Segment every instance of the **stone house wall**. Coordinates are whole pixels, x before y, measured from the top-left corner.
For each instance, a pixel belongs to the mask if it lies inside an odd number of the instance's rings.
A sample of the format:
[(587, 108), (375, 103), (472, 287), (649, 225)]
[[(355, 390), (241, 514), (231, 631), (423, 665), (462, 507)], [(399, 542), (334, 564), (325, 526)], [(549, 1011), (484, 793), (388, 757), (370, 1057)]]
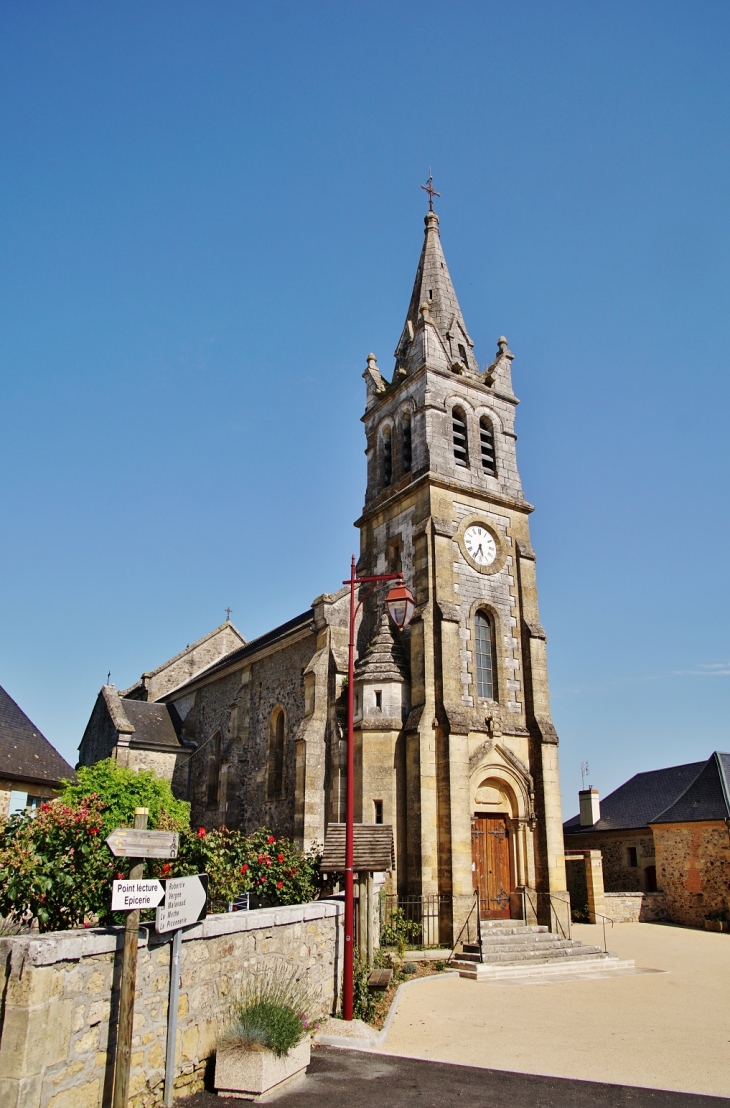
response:
[[(602, 851), (604, 884), (606, 892), (640, 892), (646, 890), (645, 868), (656, 864), (654, 841), (650, 829), (628, 831), (570, 834), (565, 836), (565, 850), (591, 849)], [(574, 908), (585, 903), (585, 883), (582, 867), (575, 862), (566, 866), (568, 886)], [(628, 864), (628, 847), (637, 848), (637, 866), (633, 867)]]
[(652, 825), (656, 847), (658, 885), (666, 895), (667, 917), (672, 921), (701, 927), (708, 912), (730, 910), (730, 831), (724, 822), (719, 820)]
[[(115, 1040), (123, 928), (109, 928), (0, 939), (0, 1028), (0, 1104), (5, 1108), (101, 1108), (111, 1103), (113, 1045)], [(318, 995), (318, 1015), (332, 1012), (338, 1004), (343, 943), (341, 905), (331, 900), (310, 904), (213, 916), (186, 931), (182, 945), (175, 1088), (179, 1096), (202, 1088), (205, 1072), (212, 1062), (217, 1037), (227, 1023), (233, 1003), (251, 974), (283, 967), (283, 972), (299, 971)], [(143, 926), (140, 935), (129, 1108), (144, 1108), (162, 1101), (171, 951), (171, 936), (158, 936)]]

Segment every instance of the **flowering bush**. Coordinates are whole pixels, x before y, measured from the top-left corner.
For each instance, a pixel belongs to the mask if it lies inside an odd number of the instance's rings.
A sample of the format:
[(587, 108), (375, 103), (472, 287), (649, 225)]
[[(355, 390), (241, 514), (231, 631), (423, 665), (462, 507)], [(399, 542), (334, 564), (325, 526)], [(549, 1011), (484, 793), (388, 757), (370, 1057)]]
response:
[(0, 828), (0, 915), (18, 922), (35, 917), (41, 931), (65, 930), (83, 923), (87, 915), (104, 916), (109, 914), (111, 882), (114, 876), (115, 861), (104, 841), (102, 830), (103, 804), (97, 796), (91, 794), (76, 808), (57, 801), (42, 804), (34, 815), (25, 812), (14, 815)]
[(155, 873), (160, 876), (181, 876), (205, 871), (210, 875), (209, 890), (212, 908), (222, 910), (243, 893), (250, 892), (253, 904), (269, 905), (302, 903), (316, 896), (319, 858), (315, 851), (304, 854), (288, 839), (276, 837), (264, 828), (249, 836), (224, 827), (216, 830), (187, 830), (181, 833), (179, 855), (165, 874), (160, 866)]
[(154, 830), (163, 818), (167, 829), (178, 830), (189, 826), (190, 804), (175, 798), (168, 780), (158, 776), (151, 770), (135, 770), (119, 765), (114, 759), (105, 759), (91, 766), (82, 766), (76, 772), (76, 781), (63, 781), (64, 789), (60, 797), (62, 802), (72, 807), (79, 807), (90, 794), (96, 794), (104, 804), (102, 822), (104, 838), (117, 826), (133, 826), (135, 807), (147, 807), (149, 811), (148, 826)]

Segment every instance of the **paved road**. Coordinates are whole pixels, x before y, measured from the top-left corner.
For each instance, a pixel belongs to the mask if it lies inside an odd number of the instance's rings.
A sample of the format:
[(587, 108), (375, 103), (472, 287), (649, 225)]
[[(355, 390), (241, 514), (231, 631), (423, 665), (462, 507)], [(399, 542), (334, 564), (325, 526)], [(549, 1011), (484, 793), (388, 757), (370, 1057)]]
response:
[[(730, 1099), (725, 1098), (539, 1076), (324, 1047), (317, 1047), (304, 1084), (276, 1099), (274, 1103), (282, 1108), (445, 1108), (456, 1104), (466, 1108), (625, 1108), (730, 1108)], [(176, 1108), (240, 1108), (242, 1101), (205, 1092), (176, 1101)]]

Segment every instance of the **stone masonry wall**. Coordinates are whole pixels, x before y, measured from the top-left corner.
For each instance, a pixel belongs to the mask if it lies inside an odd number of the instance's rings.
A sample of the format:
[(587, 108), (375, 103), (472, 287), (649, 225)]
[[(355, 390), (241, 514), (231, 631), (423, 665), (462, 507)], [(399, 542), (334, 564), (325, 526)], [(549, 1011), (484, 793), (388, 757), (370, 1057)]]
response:
[(666, 907), (664, 894), (659, 892), (648, 893), (636, 892), (611, 892), (604, 894), (604, 899), (606, 915), (616, 923), (655, 922), (666, 919)]
[[(639, 892), (644, 890), (646, 881), (644, 871), (646, 867), (655, 864), (654, 840), (650, 831), (631, 831), (570, 834), (565, 836), (566, 850), (587, 849), (601, 850), (603, 862), (604, 885), (607, 892)], [(568, 868), (568, 880), (574, 907), (576, 903), (574, 895), (578, 897), (585, 891), (579, 863), (569, 863)], [(635, 847), (637, 851), (637, 867), (628, 865), (628, 847)]]
[(723, 821), (700, 821), (690, 823), (653, 825), (657, 863), (657, 880), (666, 897), (668, 920), (703, 927), (705, 916), (710, 912), (730, 909), (730, 831)]
[[(123, 928), (109, 928), (0, 939), (0, 988), (3, 999), (0, 1015), (0, 1105), (4, 1108), (101, 1108), (111, 1103), (113, 1046), (115, 1038)], [(217, 1035), (224, 1029), (233, 1003), (250, 974), (284, 966), (286, 973), (295, 968), (319, 994), (320, 1014), (332, 1012), (338, 1003), (343, 943), (341, 906), (330, 900), (303, 905), (213, 916), (185, 932), (182, 946), (175, 1085), (178, 1096), (202, 1088), (204, 1075), (214, 1055)], [(142, 1108), (161, 1102), (163, 1090), (171, 945), (170, 939), (143, 928), (140, 934), (129, 1107)]]

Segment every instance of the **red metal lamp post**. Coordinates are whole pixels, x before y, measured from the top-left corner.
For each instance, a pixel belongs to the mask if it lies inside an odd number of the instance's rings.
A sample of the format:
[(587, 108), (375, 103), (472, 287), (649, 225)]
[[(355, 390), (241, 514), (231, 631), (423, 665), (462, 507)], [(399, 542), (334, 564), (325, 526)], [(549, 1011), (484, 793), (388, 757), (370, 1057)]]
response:
[[(404, 629), (411, 621), (415, 608), (415, 602), (410, 590), (406, 587), (401, 573), (357, 577), (356, 572), (356, 560), (352, 556), (350, 579), (342, 583), (350, 586), (350, 599), (348, 661), (348, 707), (346, 805), (345, 886), (345, 942), (343, 976), (343, 1018), (348, 1021), (353, 1019), (354, 967), (354, 944), (353, 940), (354, 924), (354, 674), (355, 620), (363, 601), (377, 584), (387, 581), (398, 582), (390, 588), (386, 603), (390, 617), (399, 629)], [(355, 600), (356, 587), (367, 583), (372, 586), (356, 605)]]

